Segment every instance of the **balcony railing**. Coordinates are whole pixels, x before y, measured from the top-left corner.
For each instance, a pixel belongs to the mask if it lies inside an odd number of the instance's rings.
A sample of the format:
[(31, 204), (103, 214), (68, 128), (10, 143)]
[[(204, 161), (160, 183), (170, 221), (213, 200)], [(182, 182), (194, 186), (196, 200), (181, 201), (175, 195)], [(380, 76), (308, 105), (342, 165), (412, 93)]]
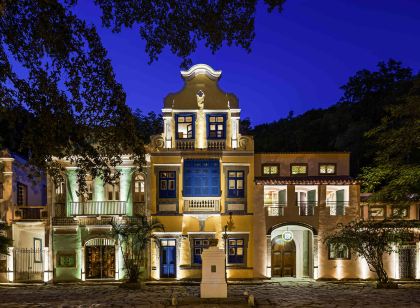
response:
[(302, 216), (313, 216), (314, 214), (314, 210), (317, 204), (317, 202), (315, 201), (298, 201), (297, 204), (299, 208), (299, 215)]
[(213, 198), (207, 198), (205, 199), (184, 199), (184, 212), (219, 212), (220, 210), (220, 200), (218, 197), (217, 199)]
[(195, 140), (191, 139), (184, 139), (186, 140), (179, 139), (181, 140), (176, 140), (176, 149), (181, 150), (194, 150), (195, 146)]
[(224, 140), (208, 140), (207, 143), (207, 149), (210, 150), (221, 151), (225, 150), (226, 146), (226, 141)]
[(326, 207), (327, 205), (330, 209), (330, 215), (333, 216), (341, 216), (345, 215), (346, 207), (350, 206), (349, 205), (349, 201), (326, 201)]
[(48, 218), (48, 214), (47, 207), (45, 206), (18, 206), (20, 207), (15, 207), (14, 214), (14, 220), (41, 220), (46, 219)]
[(90, 215), (126, 215), (127, 211), (127, 206), (125, 201), (89, 201), (85, 202), (68, 202), (69, 208), (69, 216)]

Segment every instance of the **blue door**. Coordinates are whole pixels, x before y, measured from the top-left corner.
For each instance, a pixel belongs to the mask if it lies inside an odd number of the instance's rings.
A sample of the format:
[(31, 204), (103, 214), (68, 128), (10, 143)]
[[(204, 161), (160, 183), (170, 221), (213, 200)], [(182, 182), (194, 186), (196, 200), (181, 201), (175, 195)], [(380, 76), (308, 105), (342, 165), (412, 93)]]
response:
[(176, 278), (176, 240), (174, 239), (163, 239), (165, 240), (161, 240), (161, 244), (160, 265), (161, 270), (160, 277), (163, 278)]

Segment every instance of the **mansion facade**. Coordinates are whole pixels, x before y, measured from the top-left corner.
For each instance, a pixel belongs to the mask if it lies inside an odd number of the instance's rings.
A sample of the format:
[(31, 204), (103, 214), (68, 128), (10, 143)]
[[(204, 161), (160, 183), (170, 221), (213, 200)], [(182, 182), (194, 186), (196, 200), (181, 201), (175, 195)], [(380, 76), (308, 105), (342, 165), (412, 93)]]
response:
[[(227, 279), (262, 279), (276, 277), (289, 277), (321, 279), (374, 278), (365, 261), (353, 255), (346, 247), (329, 245), (323, 241), (324, 236), (334, 230), (338, 223), (347, 223), (356, 219), (382, 219), (391, 214), (393, 209), (364, 203), (358, 181), (350, 177), (350, 154), (342, 152), (320, 153), (254, 153), (253, 137), (240, 134), (240, 109), (237, 97), (220, 89), (221, 72), (202, 64), (180, 72), (185, 84), (181, 91), (165, 96), (163, 110), (163, 133), (152, 137), (147, 147), (146, 164), (140, 173), (129, 156), (123, 157), (123, 163), (117, 168), (121, 175), (117, 185), (104, 184), (99, 178), (87, 178), (88, 192), (87, 198), (80, 198), (77, 193), (76, 168), (67, 161), (61, 161), (66, 167), (66, 181), (55, 186), (50, 178), (47, 183), (48, 231), (45, 235), (49, 248), (44, 259), (46, 275), (44, 281), (83, 281), (91, 279), (124, 279), (124, 267), (119, 244), (109, 236), (112, 221), (134, 220), (136, 215), (144, 215), (156, 219), (164, 225), (164, 231), (155, 233), (159, 243), (153, 242), (150, 247), (147, 274), (151, 280), (170, 279), (185, 280), (201, 278), (201, 252), (209, 247), (211, 239), (218, 239), (218, 246), (226, 252)], [(385, 257), (389, 275), (396, 279), (420, 279), (420, 247), (418, 238), (399, 252)], [(413, 205), (406, 212), (406, 219), (419, 219), (419, 205)]]

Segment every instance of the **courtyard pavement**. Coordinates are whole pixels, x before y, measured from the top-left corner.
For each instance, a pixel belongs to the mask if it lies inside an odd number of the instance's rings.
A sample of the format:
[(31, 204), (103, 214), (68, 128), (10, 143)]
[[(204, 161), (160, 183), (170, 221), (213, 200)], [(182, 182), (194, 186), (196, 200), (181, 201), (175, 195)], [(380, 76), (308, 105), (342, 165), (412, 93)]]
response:
[(243, 283), (228, 285), (228, 299), (220, 300), (199, 300), (199, 285), (168, 285), (156, 284), (148, 285), (139, 290), (131, 290), (120, 288), (118, 284), (54, 284), (44, 285), (38, 284), (0, 285), (0, 307), (170, 307), (172, 297), (176, 296), (178, 303), (178, 307), (247, 307), (245, 292), (254, 295), (257, 307), (420, 307), (420, 283), (404, 284), (398, 289), (393, 290), (375, 289), (372, 283), (344, 283), (301, 281), (283, 281), (257, 284)]

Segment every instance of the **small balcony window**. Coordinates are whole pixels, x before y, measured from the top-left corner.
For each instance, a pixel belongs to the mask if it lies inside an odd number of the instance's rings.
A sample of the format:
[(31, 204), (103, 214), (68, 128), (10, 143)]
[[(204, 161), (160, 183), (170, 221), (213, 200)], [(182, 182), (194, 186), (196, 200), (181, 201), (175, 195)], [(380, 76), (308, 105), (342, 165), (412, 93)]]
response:
[(263, 174), (263, 175), (267, 176), (268, 175), (278, 175), (279, 173), (279, 169), (280, 169), (278, 164), (264, 164), (262, 168)]
[(111, 184), (107, 183), (109, 184), (106, 184), (105, 193), (107, 201), (119, 201), (120, 199), (120, 190), (119, 183), (115, 183)]
[(134, 181), (134, 202), (144, 202), (145, 200), (145, 186), (144, 177), (141, 175), (139, 174), (135, 176)]
[(320, 164), (319, 167), (319, 174), (322, 175), (335, 175), (336, 173), (336, 164), (332, 164), (328, 163), (330, 164)]
[(195, 131), (195, 123), (194, 118), (195, 118), (194, 114), (177, 114), (175, 120), (176, 118), (176, 139), (194, 139)]
[(245, 184), (244, 179), (244, 171), (228, 171), (228, 197), (231, 198), (244, 198), (244, 188)]
[(225, 139), (226, 121), (226, 115), (224, 114), (211, 114), (207, 116), (207, 123), (208, 123), (207, 127), (208, 131), (207, 136), (208, 134), (208, 139)]
[(337, 244), (329, 243), (328, 247), (329, 253), (329, 259), (334, 260), (350, 260), (351, 257), (349, 248), (348, 247), (342, 244)]
[(290, 172), (292, 176), (295, 175), (307, 175), (307, 164), (291, 164), (291, 168), (290, 166), (291, 171)]

